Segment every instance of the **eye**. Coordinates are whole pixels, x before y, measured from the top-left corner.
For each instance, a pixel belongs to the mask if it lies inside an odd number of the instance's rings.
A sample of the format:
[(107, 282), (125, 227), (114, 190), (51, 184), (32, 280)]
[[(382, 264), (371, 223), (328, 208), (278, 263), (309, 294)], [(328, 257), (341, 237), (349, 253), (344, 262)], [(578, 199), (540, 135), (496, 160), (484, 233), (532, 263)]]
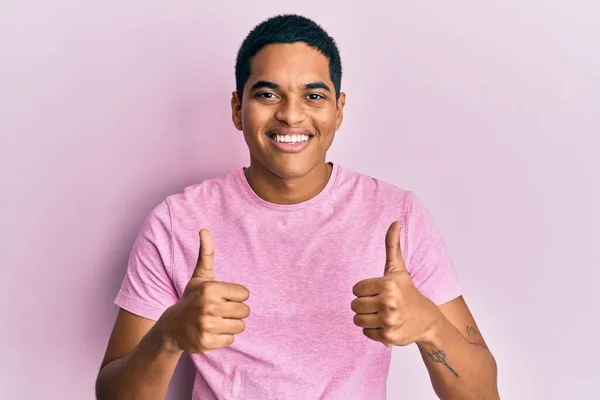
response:
[(319, 94), (315, 93), (311, 93), (307, 95), (307, 96), (309, 100), (317, 100), (324, 99), (325, 97)]
[(261, 93), (257, 93), (255, 97), (258, 98), (270, 100), (276, 98), (276, 96), (274, 93), (270, 92), (259, 92)]

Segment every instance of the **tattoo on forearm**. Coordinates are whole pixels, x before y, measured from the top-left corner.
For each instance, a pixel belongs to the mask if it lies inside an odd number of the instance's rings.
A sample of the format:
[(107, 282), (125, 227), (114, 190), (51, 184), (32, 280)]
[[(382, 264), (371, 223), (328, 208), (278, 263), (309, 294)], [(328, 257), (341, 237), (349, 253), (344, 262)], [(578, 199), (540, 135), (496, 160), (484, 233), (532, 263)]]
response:
[(473, 326), (467, 326), (466, 329), (468, 335), (475, 335), (479, 334), (479, 332), (477, 328)]
[(443, 364), (455, 377), (459, 377), (458, 373), (447, 363), (446, 358), (446, 354), (443, 350), (439, 349), (441, 350), (434, 350), (427, 353), (428, 357), (434, 362)]

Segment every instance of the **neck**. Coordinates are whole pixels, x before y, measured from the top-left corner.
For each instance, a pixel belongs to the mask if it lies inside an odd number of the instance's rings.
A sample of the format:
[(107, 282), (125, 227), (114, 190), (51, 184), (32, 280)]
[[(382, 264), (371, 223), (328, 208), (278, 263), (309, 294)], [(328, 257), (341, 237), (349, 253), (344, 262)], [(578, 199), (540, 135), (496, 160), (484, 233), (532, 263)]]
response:
[(330, 178), (332, 170), (332, 165), (328, 163), (323, 163), (316, 167), (304, 176), (296, 178), (283, 178), (274, 174), (257, 162), (251, 162), (251, 166), (244, 170), (246, 178), (253, 191), (261, 198), (266, 201), (275, 204), (289, 205), (299, 203), (310, 200), (321, 192), (327, 184)]

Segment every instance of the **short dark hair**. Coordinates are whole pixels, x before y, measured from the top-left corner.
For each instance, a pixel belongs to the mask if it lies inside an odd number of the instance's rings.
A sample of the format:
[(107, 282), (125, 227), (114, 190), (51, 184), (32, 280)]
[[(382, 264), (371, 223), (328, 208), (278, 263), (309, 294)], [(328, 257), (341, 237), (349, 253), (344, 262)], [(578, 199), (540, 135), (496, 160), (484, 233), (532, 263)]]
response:
[(241, 101), (244, 87), (251, 73), (251, 59), (263, 48), (272, 44), (288, 44), (302, 42), (319, 51), (329, 60), (330, 77), (334, 85), (337, 99), (340, 95), (341, 89), (342, 66), (338, 48), (333, 38), (320, 26), (312, 20), (303, 16), (291, 14), (285, 14), (272, 17), (262, 22), (253, 28), (243, 41), (237, 55), (235, 68), (236, 88)]

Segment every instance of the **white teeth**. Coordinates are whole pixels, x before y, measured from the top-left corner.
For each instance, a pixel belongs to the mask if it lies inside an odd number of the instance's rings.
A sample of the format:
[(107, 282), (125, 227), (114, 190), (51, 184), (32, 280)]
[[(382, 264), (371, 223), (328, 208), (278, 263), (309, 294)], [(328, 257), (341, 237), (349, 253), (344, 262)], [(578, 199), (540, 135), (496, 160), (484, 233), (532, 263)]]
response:
[(276, 135), (275, 138), (276, 141), (279, 142), (293, 143), (302, 142), (309, 140), (309, 136), (307, 135), (285, 135), (287, 136), (281, 135)]

